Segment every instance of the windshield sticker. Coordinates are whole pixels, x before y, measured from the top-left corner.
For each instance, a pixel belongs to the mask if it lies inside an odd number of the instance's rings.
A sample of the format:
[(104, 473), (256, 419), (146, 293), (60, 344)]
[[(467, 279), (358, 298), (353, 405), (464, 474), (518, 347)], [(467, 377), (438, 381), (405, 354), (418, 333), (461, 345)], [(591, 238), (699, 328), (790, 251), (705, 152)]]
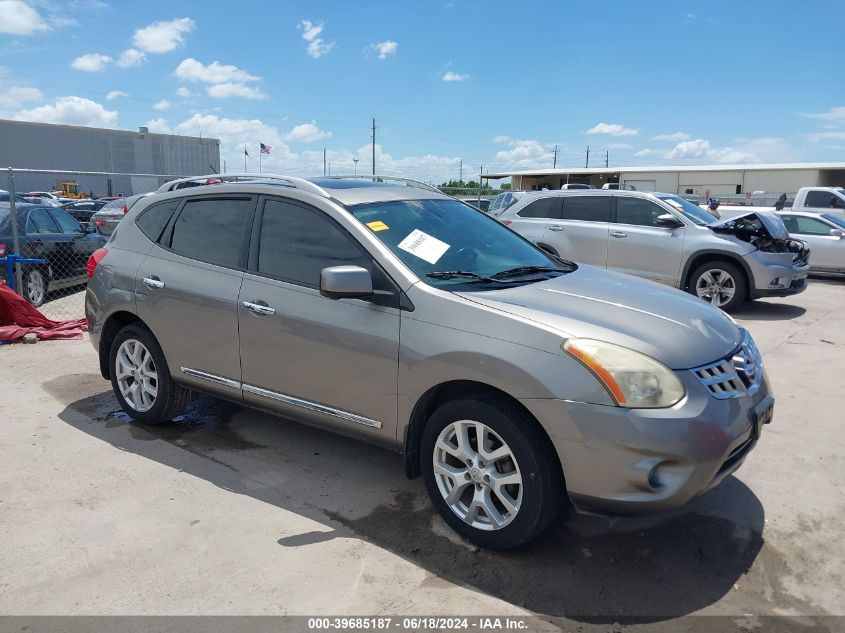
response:
[(380, 221), (374, 221), (366, 223), (366, 224), (373, 232), (377, 232), (387, 230), (390, 228), (384, 222), (379, 220)]
[(399, 248), (431, 264), (435, 264), (450, 247), (450, 245), (440, 240), (417, 229), (415, 229), (398, 244)]

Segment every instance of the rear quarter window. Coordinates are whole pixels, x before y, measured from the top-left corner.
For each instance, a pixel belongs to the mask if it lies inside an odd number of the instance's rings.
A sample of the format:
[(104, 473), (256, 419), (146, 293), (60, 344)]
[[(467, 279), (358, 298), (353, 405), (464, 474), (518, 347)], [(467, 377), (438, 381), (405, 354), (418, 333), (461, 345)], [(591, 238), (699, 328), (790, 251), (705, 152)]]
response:
[(136, 224), (141, 231), (150, 239), (155, 242), (159, 241), (165, 228), (169, 222), (174, 212), (181, 201), (177, 199), (154, 205), (143, 211), (136, 220)]

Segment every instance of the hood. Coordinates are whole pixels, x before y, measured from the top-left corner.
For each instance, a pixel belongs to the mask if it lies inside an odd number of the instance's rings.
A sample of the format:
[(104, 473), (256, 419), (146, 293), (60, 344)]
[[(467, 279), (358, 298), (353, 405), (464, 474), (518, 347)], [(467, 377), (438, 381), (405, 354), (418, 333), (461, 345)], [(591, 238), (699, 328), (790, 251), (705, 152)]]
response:
[(731, 218), (720, 221), (714, 222), (709, 225), (711, 228), (720, 232), (742, 232), (744, 228), (754, 223), (756, 218), (760, 225), (758, 231), (765, 231), (771, 239), (778, 240), (785, 240), (789, 239), (789, 235), (781, 217), (772, 211), (756, 211), (733, 216)]
[(499, 290), (458, 293), (466, 299), (546, 325), (560, 331), (563, 337), (593, 338), (624, 346), (648, 355), (673, 369), (686, 369), (700, 366), (726, 356), (738, 346), (740, 341), (740, 330), (722, 311), (699, 299), (682, 291), (645, 280), (580, 264), (576, 271), (541, 282)]

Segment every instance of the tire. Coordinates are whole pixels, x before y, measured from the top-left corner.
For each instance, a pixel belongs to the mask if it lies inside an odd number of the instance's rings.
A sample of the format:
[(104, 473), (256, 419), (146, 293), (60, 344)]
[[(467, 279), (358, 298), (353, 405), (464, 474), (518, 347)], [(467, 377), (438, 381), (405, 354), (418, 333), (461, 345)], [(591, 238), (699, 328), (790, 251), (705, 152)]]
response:
[[(711, 260), (700, 265), (692, 272), (687, 289), (691, 294), (698, 296), (724, 311), (729, 312), (740, 306), (746, 299), (748, 295), (748, 285), (744, 271), (734, 264), (720, 260)], [(727, 291), (732, 290), (732, 295)]]
[[(421, 471), (427, 491), (434, 505), (443, 518), (455, 531), (479, 546), (499, 550), (515, 548), (525, 544), (545, 530), (558, 513), (565, 495), (563, 480), (557, 455), (550, 443), (526, 412), (504, 398), (480, 394), (477, 398), (466, 398), (445, 403), (432, 414), (423, 430), (420, 448)], [(459, 428), (465, 430), (463, 437), (469, 440), (469, 449), (460, 460), (461, 447), (456, 437)], [(521, 481), (518, 486), (514, 483), (496, 486), (491, 477), (508, 477), (507, 482)], [(479, 430), (486, 439), (484, 454), (472, 449), (478, 447)], [(509, 457), (499, 457), (483, 463), (484, 456), (497, 454), (508, 453)], [(492, 512), (488, 512), (479, 502), (492, 506)], [(449, 492), (457, 490), (451, 501), (447, 501)], [(466, 465), (467, 456), (472, 462), (472, 467)], [(449, 469), (450, 475), (445, 475), (444, 466)], [(449, 450), (442, 449), (448, 443)]]
[(46, 300), (48, 283), (42, 272), (38, 269), (32, 268), (27, 271), (22, 281), (24, 288), (24, 296), (30, 304), (37, 308), (42, 306)]
[[(130, 325), (119, 331), (112, 344), (109, 355), (111, 382), (116, 397), (122, 408), (134, 421), (145, 424), (158, 424), (169, 421), (181, 413), (189, 403), (191, 394), (190, 390), (177, 384), (173, 380), (162, 350), (155, 337), (144, 326)], [(134, 373), (126, 371), (132, 366)], [(133, 384), (138, 386), (133, 389)]]

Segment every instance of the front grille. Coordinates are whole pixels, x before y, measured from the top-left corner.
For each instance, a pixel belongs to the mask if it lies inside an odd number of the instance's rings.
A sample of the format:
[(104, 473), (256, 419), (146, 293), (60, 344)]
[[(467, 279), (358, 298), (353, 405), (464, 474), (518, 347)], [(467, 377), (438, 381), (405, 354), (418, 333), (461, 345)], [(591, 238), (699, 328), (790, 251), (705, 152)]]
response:
[(728, 356), (715, 362), (691, 370), (714, 397), (718, 399), (736, 398), (751, 395), (759, 389), (763, 376), (762, 360), (753, 340), (747, 331), (743, 331), (743, 337), (740, 346)]

